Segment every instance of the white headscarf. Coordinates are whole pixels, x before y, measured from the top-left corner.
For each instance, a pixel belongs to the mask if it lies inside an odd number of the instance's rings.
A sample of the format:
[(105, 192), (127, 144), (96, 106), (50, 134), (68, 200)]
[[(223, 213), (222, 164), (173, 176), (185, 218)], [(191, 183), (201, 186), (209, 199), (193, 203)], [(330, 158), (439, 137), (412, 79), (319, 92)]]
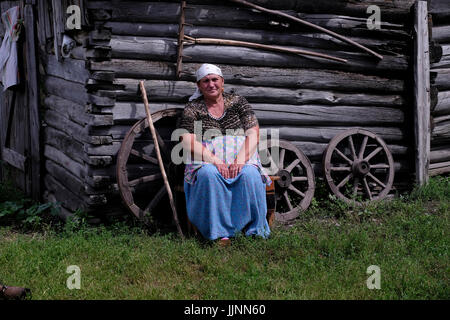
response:
[[(223, 79), (223, 76), (220, 68), (212, 64), (203, 64), (196, 72), (196, 80), (197, 82), (203, 78), (204, 77), (210, 74), (215, 74), (221, 76)], [(189, 101), (196, 99), (202, 95), (201, 91), (197, 88), (195, 92), (189, 99)]]

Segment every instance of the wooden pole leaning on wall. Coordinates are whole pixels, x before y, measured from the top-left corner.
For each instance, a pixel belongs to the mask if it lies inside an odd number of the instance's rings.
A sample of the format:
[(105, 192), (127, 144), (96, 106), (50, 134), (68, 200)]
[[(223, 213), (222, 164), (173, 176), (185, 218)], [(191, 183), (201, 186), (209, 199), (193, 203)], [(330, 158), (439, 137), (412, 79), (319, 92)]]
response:
[(259, 6), (244, 0), (229, 0), (236, 3), (244, 5), (255, 9), (259, 11), (267, 13), (281, 17), (297, 22), (325, 33), (330, 35), (340, 40), (358, 48), (376, 57), (381, 60), (383, 56), (364, 46), (346, 37), (340, 35), (332, 31), (309, 22), (304, 20), (276, 10), (267, 9), (267, 8)]
[(161, 172), (168, 195), (170, 203), (171, 208), (173, 213), (173, 218), (177, 228), (177, 230), (181, 238), (184, 239), (184, 235), (179, 222), (174, 200), (173, 196), (168, 180), (167, 176), (162, 159), (158, 141), (155, 128), (152, 119), (149, 106), (148, 100), (144, 83), (144, 81), (140, 81), (140, 88), (142, 95), (148, 121), (150, 130), (154, 141), (157, 158)]
[(347, 63), (348, 60), (328, 55), (305, 50), (285, 48), (281, 47), (256, 43), (224, 39), (202, 38), (194, 38), (184, 35), (185, 40), (184, 44), (188, 45), (199, 44), (213, 44), (218, 45), (239, 46), (280, 52), (297, 54), (313, 56), (336, 61), (344, 63)]

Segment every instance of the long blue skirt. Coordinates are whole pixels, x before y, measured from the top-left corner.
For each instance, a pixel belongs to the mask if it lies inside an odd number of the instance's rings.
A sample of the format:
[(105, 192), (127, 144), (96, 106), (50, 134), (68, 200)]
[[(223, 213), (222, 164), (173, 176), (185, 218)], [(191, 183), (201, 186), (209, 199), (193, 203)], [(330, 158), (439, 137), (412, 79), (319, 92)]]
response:
[(199, 231), (206, 239), (213, 240), (224, 237), (232, 237), (244, 230), (246, 235), (255, 235), (267, 238), (270, 232), (266, 217), (267, 211), (265, 183), (263, 183), (260, 172), (255, 166), (245, 165), (237, 176), (232, 179), (225, 179), (213, 164), (205, 164), (198, 170), (195, 182), (191, 184), (186, 182), (184, 184), (188, 217), (191, 223), (196, 226)]

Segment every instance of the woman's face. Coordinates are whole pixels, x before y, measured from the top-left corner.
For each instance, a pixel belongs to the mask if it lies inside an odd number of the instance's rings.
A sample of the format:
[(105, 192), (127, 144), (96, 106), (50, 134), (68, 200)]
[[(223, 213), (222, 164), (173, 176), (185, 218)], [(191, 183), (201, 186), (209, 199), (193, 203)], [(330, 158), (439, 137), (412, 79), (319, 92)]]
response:
[(200, 79), (197, 83), (197, 85), (199, 89), (205, 98), (207, 98), (214, 99), (219, 97), (222, 93), (223, 92), (224, 80), (221, 76), (214, 74), (210, 74)]

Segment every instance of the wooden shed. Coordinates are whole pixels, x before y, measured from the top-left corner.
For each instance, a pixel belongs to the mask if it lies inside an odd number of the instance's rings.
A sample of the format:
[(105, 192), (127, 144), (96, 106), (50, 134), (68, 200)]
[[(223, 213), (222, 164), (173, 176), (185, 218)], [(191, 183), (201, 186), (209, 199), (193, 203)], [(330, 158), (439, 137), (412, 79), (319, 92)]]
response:
[[(306, 26), (229, 1), (188, 0), (185, 9), (180, 1), (162, 1), (22, 0), (1, 2), (1, 13), (16, 5), (21, 6), (26, 30), (22, 37), (26, 86), (0, 93), (1, 109), (0, 126), (3, 167), (2, 177), (12, 176), (20, 187), (37, 199), (61, 202), (64, 217), (79, 209), (104, 216), (125, 214), (126, 210), (119, 195), (116, 177), (117, 154), (127, 133), (134, 124), (145, 117), (145, 110), (138, 89), (139, 80), (144, 80), (152, 112), (175, 108), (182, 109), (195, 88), (194, 72), (203, 63), (215, 63), (223, 69), (226, 91), (244, 95), (252, 105), (263, 129), (278, 129), (280, 139), (289, 141), (303, 151), (312, 163), (317, 179), (322, 176), (322, 156), (330, 139), (349, 128), (363, 128), (375, 133), (385, 141), (395, 160), (394, 192), (427, 180), (430, 157), (432, 173), (448, 172), (450, 167), (450, 66), (448, 62), (450, 42), (450, 2), (442, 0), (424, 1), (404, 0), (315, 0), (250, 0), (255, 4), (293, 16), (340, 34), (382, 55), (384, 59), (379, 59), (345, 42)], [(346, 63), (308, 56), (241, 46), (195, 44), (180, 46), (179, 37), (181, 26), (185, 35), (194, 38), (211, 38), (243, 41), (294, 49), (303, 49), (346, 59)], [(137, 163), (134, 172), (152, 172), (149, 168)], [(423, 112), (432, 118), (432, 127)], [(149, 195), (155, 195), (156, 190), (148, 190)], [(18, 98), (11, 100), (15, 89)]]

